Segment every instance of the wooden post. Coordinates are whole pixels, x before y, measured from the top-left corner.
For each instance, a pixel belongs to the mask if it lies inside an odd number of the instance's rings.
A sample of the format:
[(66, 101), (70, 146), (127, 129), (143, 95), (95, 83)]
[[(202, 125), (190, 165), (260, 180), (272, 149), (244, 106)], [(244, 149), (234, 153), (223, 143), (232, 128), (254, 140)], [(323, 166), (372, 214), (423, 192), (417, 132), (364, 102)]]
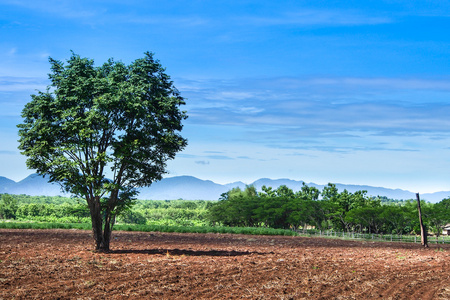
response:
[(421, 232), (421, 242), (422, 246), (427, 247), (428, 247), (427, 238), (427, 233), (423, 224), (422, 219), (420, 202), (420, 198), (419, 193), (416, 193), (416, 196), (418, 204), (418, 208), (419, 220)]

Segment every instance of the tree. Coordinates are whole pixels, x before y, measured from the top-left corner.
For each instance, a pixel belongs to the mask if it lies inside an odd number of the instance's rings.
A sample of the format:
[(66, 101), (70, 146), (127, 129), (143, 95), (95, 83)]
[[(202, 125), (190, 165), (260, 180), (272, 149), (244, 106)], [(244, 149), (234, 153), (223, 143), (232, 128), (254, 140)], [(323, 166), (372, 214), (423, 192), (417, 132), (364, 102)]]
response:
[[(258, 206), (255, 210), (255, 213), (259, 221), (269, 227), (276, 228), (289, 228), (291, 224), (289, 224), (289, 217), (291, 214), (294, 207), (292, 203), (295, 199), (295, 195), (293, 191), (285, 185), (282, 185), (272, 192), (272, 188), (263, 187), (262, 189), (264, 193), (260, 193), (260, 198)], [(293, 221), (297, 221), (294, 218)]]
[(12, 196), (8, 194), (2, 194), (0, 200), (0, 219), (15, 219), (16, 217), (16, 213), (18, 209), (18, 203), (17, 199)]
[(384, 222), (382, 216), (383, 208), (380, 206), (376, 207), (366, 206), (362, 206), (356, 208), (349, 211), (345, 217), (346, 221), (355, 225), (359, 225), (361, 229), (366, 228), (368, 233), (374, 233), (378, 234), (381, 230), (383, 226)]
[(218, 202), (209, 207), (208, 212), (208, 217), (212, 225), (218, 223), (227, 226), (242, 226), (249, 227), (256, 226), (258, 222), (254, 215), (259, 202), (258, 194), (254, 186), (247, 186), (243, 192), (239, 187), (234, 188), (227, 192), (222, 194)]
[(19, 125), (19, 148), (27, 158), (27, 166), (42, 175), (49, 176), (49, 181), (59, 183), (68, 192), (85, 199), (89, 208), (96, 251), (108, 251), (110, 247), (111, 232), (117, 215), (132, 205), (139, 187), (148, 186), (153, 182), (161, 179), (165, 171), (167, 161), (171, 159), (186, 146), (187, 140), (181, 137), (182, 121), (188, 117), (180, 108), (185, 102), (159, 62), (153, 58), (153, 53), (146, 52), (143, 58), (136, 60), (129, 65), (110, 59), (100, 67), (95, 67), (93, 60), (83, 58), (73, 53), (67, 64), (50, 58), (51, 70), (49, 77), (51, 83), (45, 92), (38, 92), (22, 111), (23, 123)]
[(434, 204), (429, 203), (425, 203), (421, 206), (424, 219), (426, 220), (430, 228), (436, 237), (436, 241), (441, 234), (444, 226), (448, 223), (449, 219), (449, 215), (450, 199), (447, 198), (438, 203)]
[(404, 233), (408, 233), (406, 228), (409, 223), (408, 215), (409, 213), (405, 207), (396, 206), (392, 205), (385, 205), (381, 214), (381, 218), (385, 221), (385, 227), (388, 233), (394, 233), (398, 235)]

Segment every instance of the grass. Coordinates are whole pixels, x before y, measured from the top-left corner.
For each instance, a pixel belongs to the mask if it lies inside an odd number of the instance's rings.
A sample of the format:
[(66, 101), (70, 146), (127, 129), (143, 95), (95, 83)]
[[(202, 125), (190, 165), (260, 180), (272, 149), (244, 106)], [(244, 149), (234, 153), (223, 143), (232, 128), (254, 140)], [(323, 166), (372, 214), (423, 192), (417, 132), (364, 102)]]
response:
[(87, 223), (70, 223), (36, 222), (0, 222), (0, 228), (7, 229), (78, 229), (87, 230), (91, 229), (91, 225)]
[[(154, 231), (163, 232), (192, 233), (224, 233), (237, 234), (260, 235), (276, 235), (293, 236), (298, 235), (296, 232), (289, 230), (266, 228), (240, 227), (224, 227), (202, 226), (179, 226), (157, 225), (128, 225), (118, 224), (114, 226), (114, 230), (129, 231), (154, 232)], [(7, 229), (74, 229), (91, 230), (91, 224), (85, 223), (59, 223), (37, 222), (0, 222), (0, 228)]]
[(113, 228), (116, 230), (133, 231), (151, 232), (149, 231), (169, 232), (186, 233), (225, 233), (238, 234), (261, 235), (284, 235), (293, 236), (298, 234), (290, 230), (275, 229), (269, 228), (238, 227), (230, 227), (196, 226), (178, 226), (156, 225), (117, 225)]
[[(355, 234), (354, 237), (347, 233), (343, 238), (342, 233), (335, 235), (327, 235), (323, 233), (320, 234), (314, 231), (309, 231), (305, 233), (289, 230), (258, 227), (232, 227), (210, 226), (197, 226), (163, 225), (158, 224), (148, 225), (126, 224), (116, 224), (113, 229), (117, 231), (163, 232), (190, 233), (218, 233), (256, 235), (271, 235), (294, 236), (319, 236), (323, 238), (358, 239), (362, 240), (383, 241), (418, 242), (420, 242), (420, 238), (418, 239), (408, 235), (390, 237), (390, 235)], [(0, 222), (0, 228), (7, 229), (69, 229), (92, 230), (91, 223), (65, 223), (43, 222), (32, 222), (8, 221), (6, 222)], [(438, 243), (450, 243), (448, 237)], [(429, 240), (429, 243), (436, 243), (432, 240)], [(444, 251), (440, 249), (437, 251)]]
[[(300, 236), (317, 237), (336, 239), (357, 240), (373, 241), (384, 242), (399, 242), (418, 243), (422, 242), (420, 236), (412, 235), (379, 234), (343, 232), (329, 231), (321, 231), (313, 229), (312, 230), (308, 230), (303, 233), (302, 231), (298, 231)], [(430, 237), (428, 239), (428, 244), (446, 244), (450, 243), (450, 236), (442, 236), (437, 240)]]

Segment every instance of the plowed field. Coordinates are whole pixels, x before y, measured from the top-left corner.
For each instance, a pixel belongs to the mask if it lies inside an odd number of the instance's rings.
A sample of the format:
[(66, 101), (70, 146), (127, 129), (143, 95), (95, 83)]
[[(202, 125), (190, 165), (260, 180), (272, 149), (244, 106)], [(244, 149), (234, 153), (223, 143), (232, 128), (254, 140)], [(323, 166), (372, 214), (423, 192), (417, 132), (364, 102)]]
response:
[(327, 299), (450, 299), (450, 246), (432, 245), (427, 250), (416, 244), (389, 243), (335, 240), (320, 238), (233, 235), (225, 234), (196, 234), (113, 232), (112, 253), (94, 253), (90, 231), (76, 230), (0, 230), (0, 299)]

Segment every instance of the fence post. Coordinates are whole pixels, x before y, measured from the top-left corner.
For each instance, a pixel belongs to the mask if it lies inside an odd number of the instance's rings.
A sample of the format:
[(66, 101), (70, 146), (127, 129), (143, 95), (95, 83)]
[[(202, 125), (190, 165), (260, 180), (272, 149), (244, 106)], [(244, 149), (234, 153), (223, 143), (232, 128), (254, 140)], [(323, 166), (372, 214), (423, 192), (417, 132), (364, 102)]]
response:
[(416, 193), (416, 195), (418, 206), (419, 221), (421, 232), (421, 242), (422, 246), (427, 247), (428, 247), (427, 238), (427, 232), (425, 227), (422, 221), (422, 216), (421, 212), (420, 199), (419, 193)]

